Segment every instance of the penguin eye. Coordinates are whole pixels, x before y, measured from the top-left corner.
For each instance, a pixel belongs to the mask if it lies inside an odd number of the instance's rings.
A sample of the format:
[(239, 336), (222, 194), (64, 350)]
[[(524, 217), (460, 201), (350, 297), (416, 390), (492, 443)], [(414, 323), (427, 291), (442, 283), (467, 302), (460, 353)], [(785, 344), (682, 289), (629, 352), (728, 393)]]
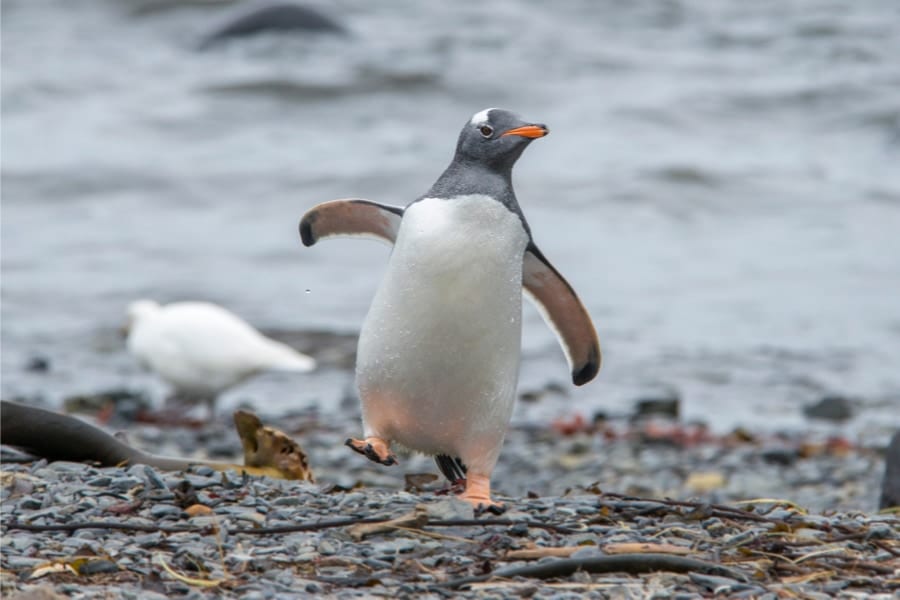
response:
[(488, 125), (482, 125), (479, 130), (482, 135), (486, 138), (490, 138), (494, 132), (493, 128)]

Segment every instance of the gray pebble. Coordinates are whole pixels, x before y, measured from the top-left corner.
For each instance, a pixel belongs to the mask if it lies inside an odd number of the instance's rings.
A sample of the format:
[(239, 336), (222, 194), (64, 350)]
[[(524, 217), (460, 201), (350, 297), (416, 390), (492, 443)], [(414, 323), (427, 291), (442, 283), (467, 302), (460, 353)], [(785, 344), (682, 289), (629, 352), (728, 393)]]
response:
[(168, 489), (164, 490), (158, 489), (153, 489), (145, 494), (145, 499), (155, 502), (166, 502), (174, 500), (175, 496), (173, 492), (169, 491)]
[(318, 545), (317, 549), (319, 553), (326, 556), (333, 555), (337, 553), (337, 547), (331, 542), (327, 539), (322, 539)]
[(377, 571), (382, 570), (390, 570), (392, 567), (391, 563), (373, 558), (368, 558), (363, 561), (363, 564)]
[(457, 520), (461, 519), (468, 520), (474, 518), (474, 507), (469, 503), (454, 497), (436, 502), (427, 503), (427, 511), (429, 518), (441, 520)]
[(319, 556), (318, 552), (312, 551), (310, 552), (304, 552), (297, 555), (295, 559), (298, 562), (310, 562), (317, 559)]
[(304, 498), (297, 496), (290, 495), (286, 496), (281, 496), (275, 499), (272, 503), (275, 506), (293, 507), (302, 505), (304, 502)]
[(17, 503), (17, 508), (20, 510), (29, 510), (27, 511), (37, 510), (41, 509), (43, 505), (43, 501), (29, 496), (24, 498)]
[(159, 545), (163, 538), (163, 534), (160, 532), (154, 532), (150, 533), (137, 535), (132, 538), (133, 543), (142, 548), (151, 548)]
[(242, 509), (238, 512), (233, 512), (232, 515), (236, 520), (250, 523), (259, 526), (265, 525), (266, 521), (266, 516), (255, 511)]
[(198, 475), (205, 477), (215, 477), (218, 473), (213, 469), (206, 465), (198, 465), (193, 468), (193, 471)]
[(30, 557), (11, 555), (13, 556), (5, 556), (7, 568), (15, 570), (27, 569), (31, 569), (47, 561), (45, 558), (37, 557)]
[(90, 497), (85, 497), (80, 500), (76, 506), (77, 511), (81, 512), (96, 509), (98, 505), (97, 499)]
[(161, 504), (155, 504), (150, 510), (151, 518), (158, 519), (170, 517), (180, 518), (182, 514), (182, 510), (177, 506), (169, 504), (159, 503)]
[(127, 492), (140, 485), (143, 485), (143, 480), (129, 476), (119, 477), (112, 479), (108, 485), (109, 488), (114, 491)]
[(79, 574), (85, 576), (106, 573), (113, 573), (119, 571), (119, 567), (114, 563), (105, 559), (97, 559), (95, 560), (91, 560), (79, 568)]
[(200, 474), (189, 474), (184, 477), (195, 489), (200, 490), (208, 487), (215, 486), (219, 484), (218, 480), (212, 477), (199, 475)]
[(37, 543), (38, 541), (32, 534), (19, 534), (18, 535), (4, 536), (0, 545), (8, 550), (10, 549), (18, 551), (24, 550)]
[(156, 469), (148, 465), (143, 465), (143, 474), (147, 481), (156, 489), (167, 490), (168, 486)]

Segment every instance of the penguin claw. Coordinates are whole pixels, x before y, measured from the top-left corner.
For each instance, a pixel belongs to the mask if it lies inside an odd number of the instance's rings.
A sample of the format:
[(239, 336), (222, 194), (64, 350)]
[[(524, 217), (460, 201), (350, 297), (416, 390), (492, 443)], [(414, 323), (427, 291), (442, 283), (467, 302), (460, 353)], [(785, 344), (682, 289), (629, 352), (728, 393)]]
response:
[[(357, 440), (349, 437), (345, 442), (345, 445), (376, 463), (388, 466), (399, 464), (397, 459), (384, 441), (378, 438), (368, 438), (365, 440)], [(375, 444), (379, 446), (382, 452), (375, 448)], [(375, 443), (367, 442), (368, 439), (372, 439)]]
[(475, 510), (475, 515), (480, 516), (486, 513), (490, 513), (494, 515), (501, 515), (505, 513), (508, 507), (504, 504), (494, 503), (489, 504), (478, 504)]

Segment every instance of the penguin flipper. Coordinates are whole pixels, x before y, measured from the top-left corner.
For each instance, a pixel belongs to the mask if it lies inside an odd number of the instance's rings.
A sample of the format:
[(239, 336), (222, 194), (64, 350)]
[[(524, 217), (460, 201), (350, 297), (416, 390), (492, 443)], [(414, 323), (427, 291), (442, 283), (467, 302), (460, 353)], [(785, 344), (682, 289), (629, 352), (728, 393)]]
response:
[(306, 212), (300, 221), (299, 230), (302, 242), (306, 246), (311, 246), (321, 239), (332, 237), (368, 237), (391, 244), (395, 241), (403, 214), (403, 208), (381, 204), (363, 199), (338, 199), (318, 204)]
[(597, 334), (589, 315), (572, 287), (550, 263), (532, 241), (526, 250), (523, 263), (523, 289), (534, 303), (551, 329), (556, 333), (567, 359), (572, 373), (572, 378), (575, 385), (583, 385), (595, 377), (601, 365), (601, 353)]

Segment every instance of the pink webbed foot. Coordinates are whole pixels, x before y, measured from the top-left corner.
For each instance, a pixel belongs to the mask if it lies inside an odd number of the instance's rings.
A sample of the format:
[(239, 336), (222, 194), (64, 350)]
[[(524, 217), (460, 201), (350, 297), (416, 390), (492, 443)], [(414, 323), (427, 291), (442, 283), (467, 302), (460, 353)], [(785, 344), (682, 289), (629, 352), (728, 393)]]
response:
[(490, 480), (488, 476), (480, 475), (469, 473), (466, 481), (466, 487), (464, 492), (457, 497), (470, 503), (474, 506), (477, 515), (486, 511), (497, 515), (501, 514), (506, 511), (506, 506), (491, 499), (490, 494)]

